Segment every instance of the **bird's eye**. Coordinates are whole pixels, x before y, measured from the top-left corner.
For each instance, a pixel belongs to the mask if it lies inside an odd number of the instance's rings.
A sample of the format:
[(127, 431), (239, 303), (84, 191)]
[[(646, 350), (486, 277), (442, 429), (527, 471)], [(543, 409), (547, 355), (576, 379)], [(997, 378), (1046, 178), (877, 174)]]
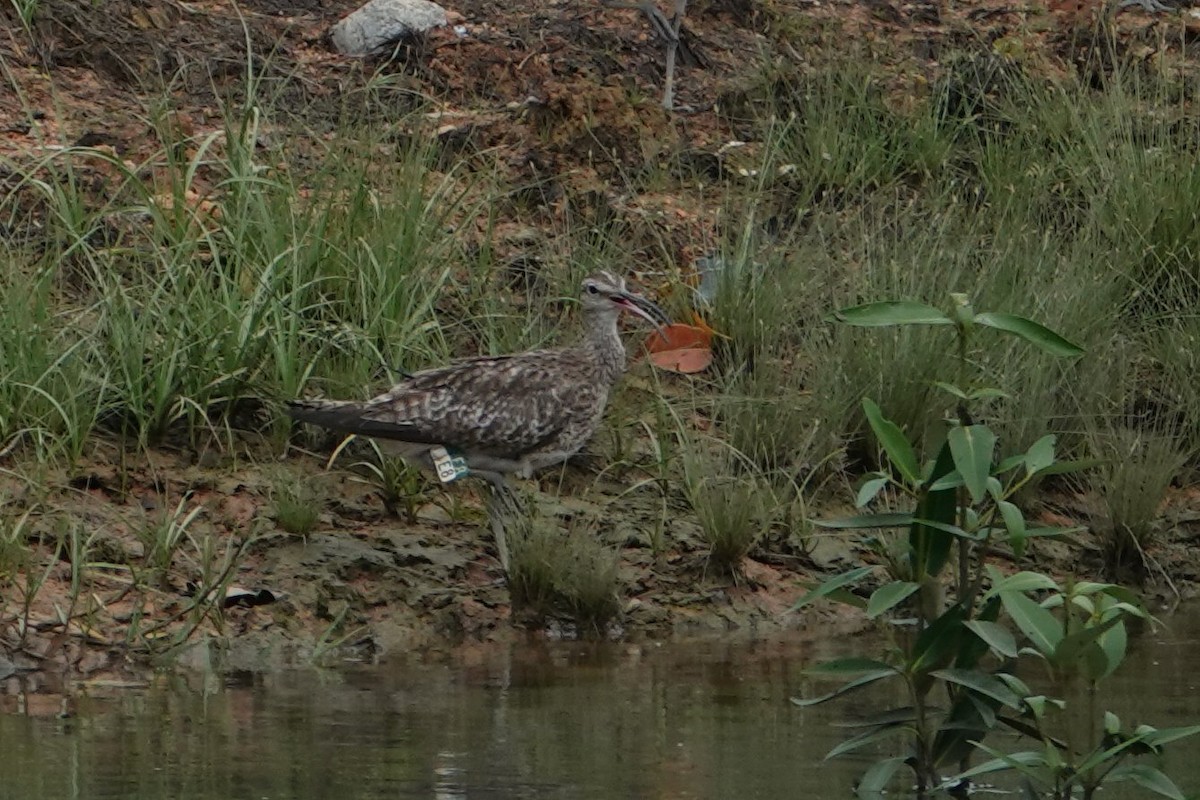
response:
[(599, 293), (599, 290), (596, 285), (592, 284), (587, 284), (586, 289), (587, 293), (594, 295)]

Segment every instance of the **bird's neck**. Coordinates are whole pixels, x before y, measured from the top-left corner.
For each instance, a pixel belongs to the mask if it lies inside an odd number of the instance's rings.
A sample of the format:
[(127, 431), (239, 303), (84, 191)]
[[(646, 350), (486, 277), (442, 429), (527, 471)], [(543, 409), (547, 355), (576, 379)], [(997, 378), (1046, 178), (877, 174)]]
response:
[(618, 332), (618, 314), (598, 313), (590, 315), (585, 324), (585, 346), (595, 360), (605, 382), (610, 384), (615, 383), (625, 369), (626, 352)]

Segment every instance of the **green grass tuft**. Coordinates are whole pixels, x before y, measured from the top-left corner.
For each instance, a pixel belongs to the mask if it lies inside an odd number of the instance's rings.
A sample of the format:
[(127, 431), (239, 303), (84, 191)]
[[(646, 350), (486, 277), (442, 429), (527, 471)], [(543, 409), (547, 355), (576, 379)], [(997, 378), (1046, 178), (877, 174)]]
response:
[(1189, 453), (1181, 447), (1178, 437), (1167, 431), (1156, 432), (1121, 427), (1096, 438), (1095, 446), (1105, 465), (1093, 475), (1093, 487), (1100, 497), (1106, 512), (1106, 518), (1100, 529), (1102, 550), (1106, 569), (1117, 580), (1145, 579), (1153, 562), (1152, 551), (1161, 533), (1161, 507), (1170, 485), (1188, 459)]
[(618, 589), (618, 560), (615, 552), (597, 539), (594, 531), (573, 528), (565, 531), (545, 520), (524, 518), (508, 530), (510, 558), (508, 584), (515, 605), (541, 616), (566, 614), (584, 631), (603, 632), (605, 625), (620, 611)]

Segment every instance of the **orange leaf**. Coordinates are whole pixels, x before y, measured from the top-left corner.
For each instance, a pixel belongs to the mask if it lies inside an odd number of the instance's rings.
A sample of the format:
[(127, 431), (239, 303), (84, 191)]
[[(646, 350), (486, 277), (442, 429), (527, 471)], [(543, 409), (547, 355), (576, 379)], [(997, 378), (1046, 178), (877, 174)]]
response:
[(710, 329), (678, 323), (673, 323), (660, 331), (656, 330), (650, 334), (645, 343), (646, 350), (650, 353), (673, 351), (691, 348), (700, 349), (708, 349), (711, 345), (712, 333)]
[(707, 347), (686, 347), (681, 349), (663, 350), (652, 352), (649, 357), (650, 361), (657, 367), (670, 371), (686, 374), (698, 373), (706, 369), (713, 361), (712, 351)]
[(716, 332), (698, 312), (693, 311), (693, 320), (695, 327), (696, 327), (704, 331), (711, 337)]

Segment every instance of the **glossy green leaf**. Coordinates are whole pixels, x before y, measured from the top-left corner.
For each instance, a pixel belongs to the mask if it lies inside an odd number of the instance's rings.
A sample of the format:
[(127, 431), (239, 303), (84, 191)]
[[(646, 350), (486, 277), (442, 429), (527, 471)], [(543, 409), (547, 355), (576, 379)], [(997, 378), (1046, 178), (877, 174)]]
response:
[[(909, 558), (913, 578), (919, 580), (926, 576), (937, 576), (947, 563), (953, 542), (952, 536), (924, 524), (913, 522), (909, 534)], [(916, 509), (916, 517), (945, 524), (954, 524), (958, 512), (957, 493), (954, 489), (935, 489), (928, 487), (923, 490)], [(934, 484), (954, 470), (953, 458), (948, 444), (943, 443), (926, 480)]]
[(793, 704), (800, 707), (807, 707), (820, 704), (855, 691), (883, 679), (897, 675), (896, 670), (889, 667), (886, 669), (882, 669), (867, 673), (845, 684), (834, 692), (815, 698), (790, 698)]
[(1027, 699), (1031, 697), (1033, 693), (1029, 686), (1020, 678), (1010, 673), (1003, 672), (996, 673), (997, 678), (1004, 681), (1015, 694)]
[(1060, 586), (1051, 578), (1043, 574), (1029, 571), (1022, 571), (1006, 577), (1000, 577), (994, 571), (989, 570), (994, 582), (992, 587), (984, 596), (985, 600), (1006, 591), (1013, 592), (1023, 592), (1047, 590), (1058, 591)]
[(830, 759), (853, 752), (865, 746), (907, 731), (908, 725), (894, 724), (890, 725), (880, 726), (848, 738), (836, 746), (826, 754), (825, 758)]
[(955, 605), (948, 608), (920, 634), (912, 648), (907, 673), (915, 675), (952, 664), (954, 655), (958, 652), (965, 630), (962, 625), (965, 616), (961, 605)]
[(1099, 680), (1099, 676), (1111, 673), (1117, 666), (1109, 661), (1106, 651), (1096, 642), (1092, 642), (1084, 647), (1078, 660), (1081, 665), (1081, 672), (1089, 680)]
[(931, 673), (933, 677), (965, 687), (994, 700), (1014, 710), (1019, 710), (1023, 707), (1021, 698), (1011, 691), (1006, 684), (992, 675), (976, 670), (954, 669), (940, 669)]
[(987, 481), (991, 473), (991, 466), (996, 437), (992, 431), (982, 424), (952, 428), (947, 436), (956, 469), (961, 475), (974, 503), (981, 503), (986, 495)]
[(980, 520), (978, 510), (968, 505), (962, 509), (963, 527), (969, 530), (978, 530), (980, 526)]
[(1044, 765), (1044, 757), (1042, 753), (1035, 751), (1027, 751), (1004, 754), (983, 745), (978, 745), (979, 749), (996, 757), (957, 775), (942, 785), (948, 786), (967, 778), (1010, 769), (1021, 771), (1029, 767), (1038, 767)]
[(990, 399), (1005, 399), (1010, 398), (1008, 394), (997, 388), (985, 387), (967, 392), (952, 384), (940, 381), (933, 381), (934, 386), (959, 399), (969, 401), (976, 401)]
[(914, 519), (914, 523), (923, 525), (933, 529), (947, 533), (953, 536), (975, 540), (979, 538), (978, 534), (973, 534), (966, 531), (954, 524), (940, 522), (933, 520), (920, 519)]
[[(1093, 616), (1096, 612), (1096, 605), (1090, 597), (1077, 595), (1073, 594), (1070, 599), (1073, 606), (1081, 611), (1089, 617)], [(1060, 600), (1053, 608), (1061, 606)], [(1044, 603), (1043, 605), (1048, 608), (1053, 607)]]
[(1137, 616), (1143, 617), (1147, 616), (1142, 606), (1141, 600), (1138, 595), (1128, 588), (1117, 584), (1103, 584), (1100, 590), (1102, 593), (1137, 609), (1134, 613)]
[(1026, 538), (1062, 538), (1070, 542), (1069, 537), (1073, 534), (1082, 532), (1087, 529), (1081, 526), (1071, 527), (1072, 528), (1045, 527), (1027, 528), (1025, 534)]
[[(953, 663), (955, 668), (973, 669), (978, 668), (980, 662), (991, 650), (985, 641), (976, 636), (964, 636), (962, 643)], [(991, 623), (997, 622), (1002, 606), (998, 598), (993, 598), (977, 607), (973, 621)]]
[(971, 755), (974, 749), (974, 742), (983, 739), (996, 723), (995, 707), (1000, 704), (969, 691), (960, 691), (957, 695), (949, 712), (938, 727), (931, 752), (934, 763), (945, 765), (960, 763)]
[(994, 701), (971, 692), (960, 692), (958, 701), (952, 713), (957, 715), (956, 719), (949, 720), (940, 727), (935, 737), (933, 752), (936, 763), (945, 765), (962, 763), (963, 759), (973, 754), (975, 743), (985, 738), (997, 723), (996, 708), (1000, 705)]
[(1046, 469), (1055, 463), (1055, 449), (1056, 437), (1052, 434), (1048, 434), (1036, 441), (1026, 452), (1024, 458), (1028, 474), (1034, 474)]
[(968, 394), (957, 386), (946, 382), (938, 381), (934, 381), (933, 385), (938, 388), (957, 398), (964, 400), (968, 400)]
[(898, 770), (905, 765), (906, 758), (898, 756), (877, 761), (865, 772), (856, 789), (856, 797), (860, 800), (877, 800), (882, 797), (884, 792)]
[(977, 620), (971, 620), (964, 623), (967, 628), (973, 632), (991, 648), (1000, 654), (1008, 658), (1016, 658), (1018, 650), (1015, 639), (1010, 631), (997, 623)]
[(889, 479), (886, 475), (865, 480), (857, 493), (855, 504), (856, 508), (863, 508), (873, 501), (880, 491), (888, 484)]
[(912, 524), (912, 514), (902, 513), (883, 513), (879, 514), (864, 515), (832, 520), (814, 520), (813, 524), (819, 527), (834, 529), (861, 529), (906, 527)]
[(1002, 312), (986, 312), (975, 315), (975, 323), (1017, 335), (1046, 352), (1059, 357), (1070, 358), (1078, 357), (1084, 353), (1083, 349), (1046, 327), (1026, 318)]
[(904, 581), (896, 581), (878, 588), (871, 596), (867, 605), (867, 618), (874, 618), (886, 612), (906, 599), (920, 588), (919, 583)]
[(792, 606), (792, 611), (797, 610), (817, 599), (827, 597), (833, 592), (856, 582), (876, 569), (873, 565), (854, 569), (830, 578), (812, 589)]
[(1019, 591), (1009, 591), (1000, 592), (1000, 597), (1006, 611), (1015, 624), (1039, 652), (1048, 658), (1053, 656), (1058, 645), (1063, 640), (1063, 631), (1061, 623), (1048, 611)]
[(846, 588), (839, 588), (831, 591), (823, 597), (827, 600), (845, 605), (865, 611), (866, 605), (866, 599), (863, 597)]
[(1089, 470), (1107, 463), (1103, 460), (1099, 459), (1082, 459), (1080, 460), (1056, 461), (1052, 465), (1041, 470), (1039, 474), (1045, 476), (1067, 474)]
[(1106, 749), (1097, 749), (1090, 752), (1077, 766), (1077, 770), (1082, 773), (1092, 770), (1105, 763), (1115, 761), (1119, 758), (1129, 754), (1138, 754), (1152, 751), (1144, 739), (1145, 733), (1128, 737), (1117, 737), (1118, 743)]
[(1108, 611), (1119, 611), (1130, 617), (1134, 617), (1148, 619), (1149, 615), (1141, 605), (1140, 603), (1135, 604), (1123, 603), (1116, 603), (1108, 607)]
[(883, 301), (840, 309), (834, 312), (834, 318), (842, 323), (864, 327), (876, 327), (915, 324), (924, 324), (945, 325), (952, 324), (952, 320), (936, 308), (922, 303), (907, 301)]
[[(1083, 657), (1092, 644), (1096, 643), (1106, 632), (1123, 623), (1123, 615), (1116, 615), (1099, 623), (1090, 623), (1064, 637), (1055, 648), (1054, 659), (1057, 663), (1064, 665)], [(1096, 680), (1112, 672), (1116, 665), (1109, 665), (1105, 651), (1098, 646), (1096, 651), (1104, 656), (1102, 660), (1088, 665), (1090, 676)]]
[(1186, 796), (1178, 788), (1165, 774), (1151, 766), (1143, 764), (1128, 764), (1116, 767), (1108, 774), (1107, 779), (1113, 781), (1129, 780), (1154, 793), (1172, 800), (1187, 800)]
[(1047, 698), (1042, 694), (1037, 696), (1025, 696), (1025, 702), (1029, 711), (1036, 719), (1040, 721), (1044, 719), (1047, 702)]
[(1003, 486), (999, 480), (993, 475), (989, 474), (986, 480), (986, 490), (988, 494), (994, 501), (999, 502), (1003, 500), (1005, 496)]
[(1025, 454), (1018, 454), (1003, 459), (993, 470), (993, 475), (1000, 475), (1025, 464)]
[(1113, 584), (1096, 582), (1092, 581), (1081, 581), (1074, 583), (1071, 587), (1071, 595), (1089, 595), (1102, 592), (1115, 585)]
[(847, 657), (818, 663), (805, 669), (806, 674), (841, 675), (858, 674), (891, 669), (895, 672), (895, 668), (885, 662), (861, 657)]
[(961, 691), (949, 686), (943, 686), (955, 699), (950, 712), (938, 727), (933, 750), (938, 764), (960, 763), (972, 754), (977, 741), (984, 739), (999, 723), (998, 712), (1002, 704), (982, 694), (972, 691)]
[(912, 706), (903, 706), (871, 714), (861, 719), (845, 720), (831, 723), (832, 727), (841, 728), (853, 728), (880, 727), (898, 724), (907, 724), (916, 721), (916, 712)]
[(1022, 513), (1016, 505), (1007, 501), (1001, 501), (997, 505), (1008, 534), (1008, 540), (1018, 561), (1023, 558), (1027, 538), (1025, 521)]
[(920, 480), (920, 466), (911, 444), (897, 425), (884, 417), (878, 405), (869, 398), (863, 398), (862, 405), (868, 421), (876, 437), (893, 465), (909, 485), (917, 485)]
[(935, 481), (929, 484), (928, 491), (943, 491), (957, 488), (964, 485), (964, 480), (961, 474), (957, 470), (953, 470)]
[(1195, 735), (1200, 734), (1200, 725), (1194, 725), (1192, 726), (1160, 729), (1145, 735), (1144, 740), (1149, 744), (1159, 747), (1182, 738), (1190, 737)]
[(1057, 749), (1054, 745), (1047, 743), (1044, 750), (1044, 761), (1047, 765), (1056, 770), (1068, 765), (1064, 758), (1064, 754)]
[(1101, 680), (1112, 674), (1124, 660), (1127, 650), (1128, 637), (1126, 628), (1122, 625), (1113, 628), (1100, 637), (1097, 644), (1104, 653), (1106, 668), (1096, 673), (1096, 679)]

